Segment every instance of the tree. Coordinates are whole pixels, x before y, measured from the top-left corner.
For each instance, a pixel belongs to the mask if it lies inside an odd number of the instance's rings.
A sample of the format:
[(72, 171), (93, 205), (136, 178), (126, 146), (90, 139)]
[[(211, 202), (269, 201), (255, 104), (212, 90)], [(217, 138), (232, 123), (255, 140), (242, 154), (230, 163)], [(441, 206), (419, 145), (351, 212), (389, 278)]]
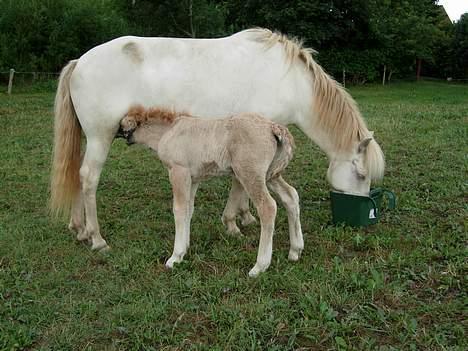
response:
[(0, 0), (0, 6), (2, 10), (0, 14), (0, 69), (4, 70), (12, 67), (17, 70), (58, 71), (68, 60), (78, 57), (90, 48), (98, 44), (123, 34), (127, 32), (127, 24), (124, 18), (115, 8), (111, 0), (103, 0), (98, 2), (90, 0), (82, 0), (78, 1), (66, 0), (43, 1), (37, 0), (24, 0), (14, 1)]
[(215, 2), (207, 0), (186, 0), (178, 1), (164, 0), (156, 2), (149, 0), (140, 0), (136, 2), (123, 1), (120, 6), (124, 9), (127, 19), (132, 25), (132, 32), (138, 35), (151, 36), (200, 37), (215, 37), (224, 35), (225, 31), (225, 26), (224, 22), (226, 9), (223, 2)]
[(452, 73), (453, 77), (458, 78), (468, 78), (468, 13), (464, 13), (461, 17), (458, 22), (455, 23), (454, 30), (454, 35), (452, 45), (452, 47), (450, 51), (451, 55), (451, 61)]
[(434, 62), (436, 49), (443, 43), (447, 41), (446, 33), (441, 25), (441, 14), (440, 9), (433, 0), (373, 0), (369, 2), (371, 9), (370, 24), (380, 51), (382, 60), (382, 65), (389, 68), (390, 72), (397, 70), (404, 71), (416, 64), (420, 69), (422, 61)]

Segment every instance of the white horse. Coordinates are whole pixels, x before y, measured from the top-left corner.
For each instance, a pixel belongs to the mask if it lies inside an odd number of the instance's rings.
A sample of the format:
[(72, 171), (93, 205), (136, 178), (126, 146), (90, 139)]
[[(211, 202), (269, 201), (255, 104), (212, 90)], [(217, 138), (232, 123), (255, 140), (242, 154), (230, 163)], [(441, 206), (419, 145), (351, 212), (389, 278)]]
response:
[[(303, 48), (301, 43), (265, 29), (250, 29), (225, 38), (213, 39), (190, 39), (122, 37), (93, 48), (77, 60), (71, 61), (61, 72), (55, 104), (55, 137), (51, 189), (51, 209), (56, 213), (71, 213), (70, 228), (76, 231), (78, 240), (91, 240), (93, 250), (105, 250), (109, 247), (100, 234), (96, 209), (96, 192), (101, 172), (120, 122), (132, 105), (140, 105), (144, 107), (159, 106), (209, 118), (228, 116), (245, 112), (258, 113), (278, 123), (296, 125), (326, 153), (330, 161), (327, 178), (334, 190), (367, 196), (371, 181), (383, 177), (384, 161), (382, 151), (373, 138), (351, 96), (312, 59), (312, 49)], [(246, 208), (247, 196), (230, 196), (226, 207)], [(86, 151), (81, 162), (80, 150), (82, 130), (86, 137)]]

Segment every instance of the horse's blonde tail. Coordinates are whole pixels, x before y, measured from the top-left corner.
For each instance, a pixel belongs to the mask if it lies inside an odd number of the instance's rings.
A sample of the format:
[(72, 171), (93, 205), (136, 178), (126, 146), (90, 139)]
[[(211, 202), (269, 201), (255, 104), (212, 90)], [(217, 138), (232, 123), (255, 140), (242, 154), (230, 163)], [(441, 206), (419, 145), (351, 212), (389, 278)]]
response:
[(293, 156), (294, 139), (287, 127), (273, 122), (272, 127), (272, 132), (275, 137), (277, 141), (278, 145), (277, 151), (268, 171), (268, 178), (272, 178), (280, 173), (286, 168)]
[(70, 78), (78, 60), (72, 60), (63, 69), (60, 75), (55, 101), (54, 112), (55, 116), (54, 129), (54, 147), (51, 180), (50, 209), (51, 214), (55, 216), (64, 215), (69, 215), (73, 204), (80, 191), (80, 180), (79, 176), (81, 144), (81, 128), (73, 104), (70, 93)]

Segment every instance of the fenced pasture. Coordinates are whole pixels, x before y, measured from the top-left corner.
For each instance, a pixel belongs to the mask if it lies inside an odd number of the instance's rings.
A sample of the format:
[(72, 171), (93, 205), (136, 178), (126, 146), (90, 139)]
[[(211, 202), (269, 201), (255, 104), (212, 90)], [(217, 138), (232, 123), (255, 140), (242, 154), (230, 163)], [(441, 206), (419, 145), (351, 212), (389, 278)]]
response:
[(286, 212), (279, 207), (271, 268), (257, 279), (248, 278), (247, 273), (255, 261), (259, 236), (259, 224), (244, 228), (242, 237), (226, 235), (220, 219), (229, 191), (230, 179), (216, 179), (202, 184), (197, 197), (192, 225), (192, 244), (184, 262), (171, 271), (164, 269), (164, 262), (171, 255), (174, 235), (171, 192), (166, 171), (148, 150), (116, 140), (102, 176), (97, 199), (101, 231), (113, 250), (105, 254), (92, 252), (86, 245), (77, 242), (67, 228), (67, 221), (52, 220), (48, 215), (47, 204), (53, 130), (52, 112), (54, 93), (23, 89), (12, 94), (0, 93), (0, 350), (287, 350), (463, 350), (467, 349), (466, 336), (467, 152), (468, 86), (431, 82), (355, 87), (350, 89), (386, 155), (387, 169), (383, 185), (398, 194), (397, 210), (386, 213), (378, 225), (363, 230), (330, 225), (329, 187), (325, 179), (327, 158), (297, 130), (292, 128), (298, 147), (284, 178), (300, 192), (305, 249), (299, 263), (290, 263), (287, 259), (289, 244)]

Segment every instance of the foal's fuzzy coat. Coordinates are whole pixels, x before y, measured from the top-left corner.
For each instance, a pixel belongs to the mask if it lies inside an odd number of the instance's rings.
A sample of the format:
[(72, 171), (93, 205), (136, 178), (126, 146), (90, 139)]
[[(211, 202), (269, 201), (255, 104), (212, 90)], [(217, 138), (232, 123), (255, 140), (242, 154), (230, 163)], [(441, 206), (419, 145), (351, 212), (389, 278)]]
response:
[[(249, 276), (256, 276), (267, 269), (271, 262), (274, 225), (276, 214), (276, 203), (269, 193), (267, 186), (278, 194), (288, 213), (290, 237), (290, 245), (289, 260), (298, 260), (303, 248), (303, 240), (299, 215), (299, 200), (296, 190), (284, 181), (280, 175), (292, 158), (293, 138), (287, 128), (254, 114), (242, 114), (225, 119), (213, 120), (205, 120), (159, 108), (146, 109), (138, 106), (131, 109), (121, 121), (120, 131), (129, 143), (143, 144), (156, 151), (160, 159), (168, 169), (173, 190), (173, 205), (176, 227), (174, 252), (165, 265), (172, 268), (174, 263), (181, 262), (189, 246), (190, 222), (193, 212), (195, 194), (200, 181), (213, 176), (224, 175), (233, 175), (233, 187), (230, 193), (234, 199), (245, 190), (255, 206), (261, 221), (261, 235), (256, 265), (249, 272)], [(234, 202), (228, 205), (223, 215), (223, 222), (235, 221), (236, 211), (241, 207)]]

